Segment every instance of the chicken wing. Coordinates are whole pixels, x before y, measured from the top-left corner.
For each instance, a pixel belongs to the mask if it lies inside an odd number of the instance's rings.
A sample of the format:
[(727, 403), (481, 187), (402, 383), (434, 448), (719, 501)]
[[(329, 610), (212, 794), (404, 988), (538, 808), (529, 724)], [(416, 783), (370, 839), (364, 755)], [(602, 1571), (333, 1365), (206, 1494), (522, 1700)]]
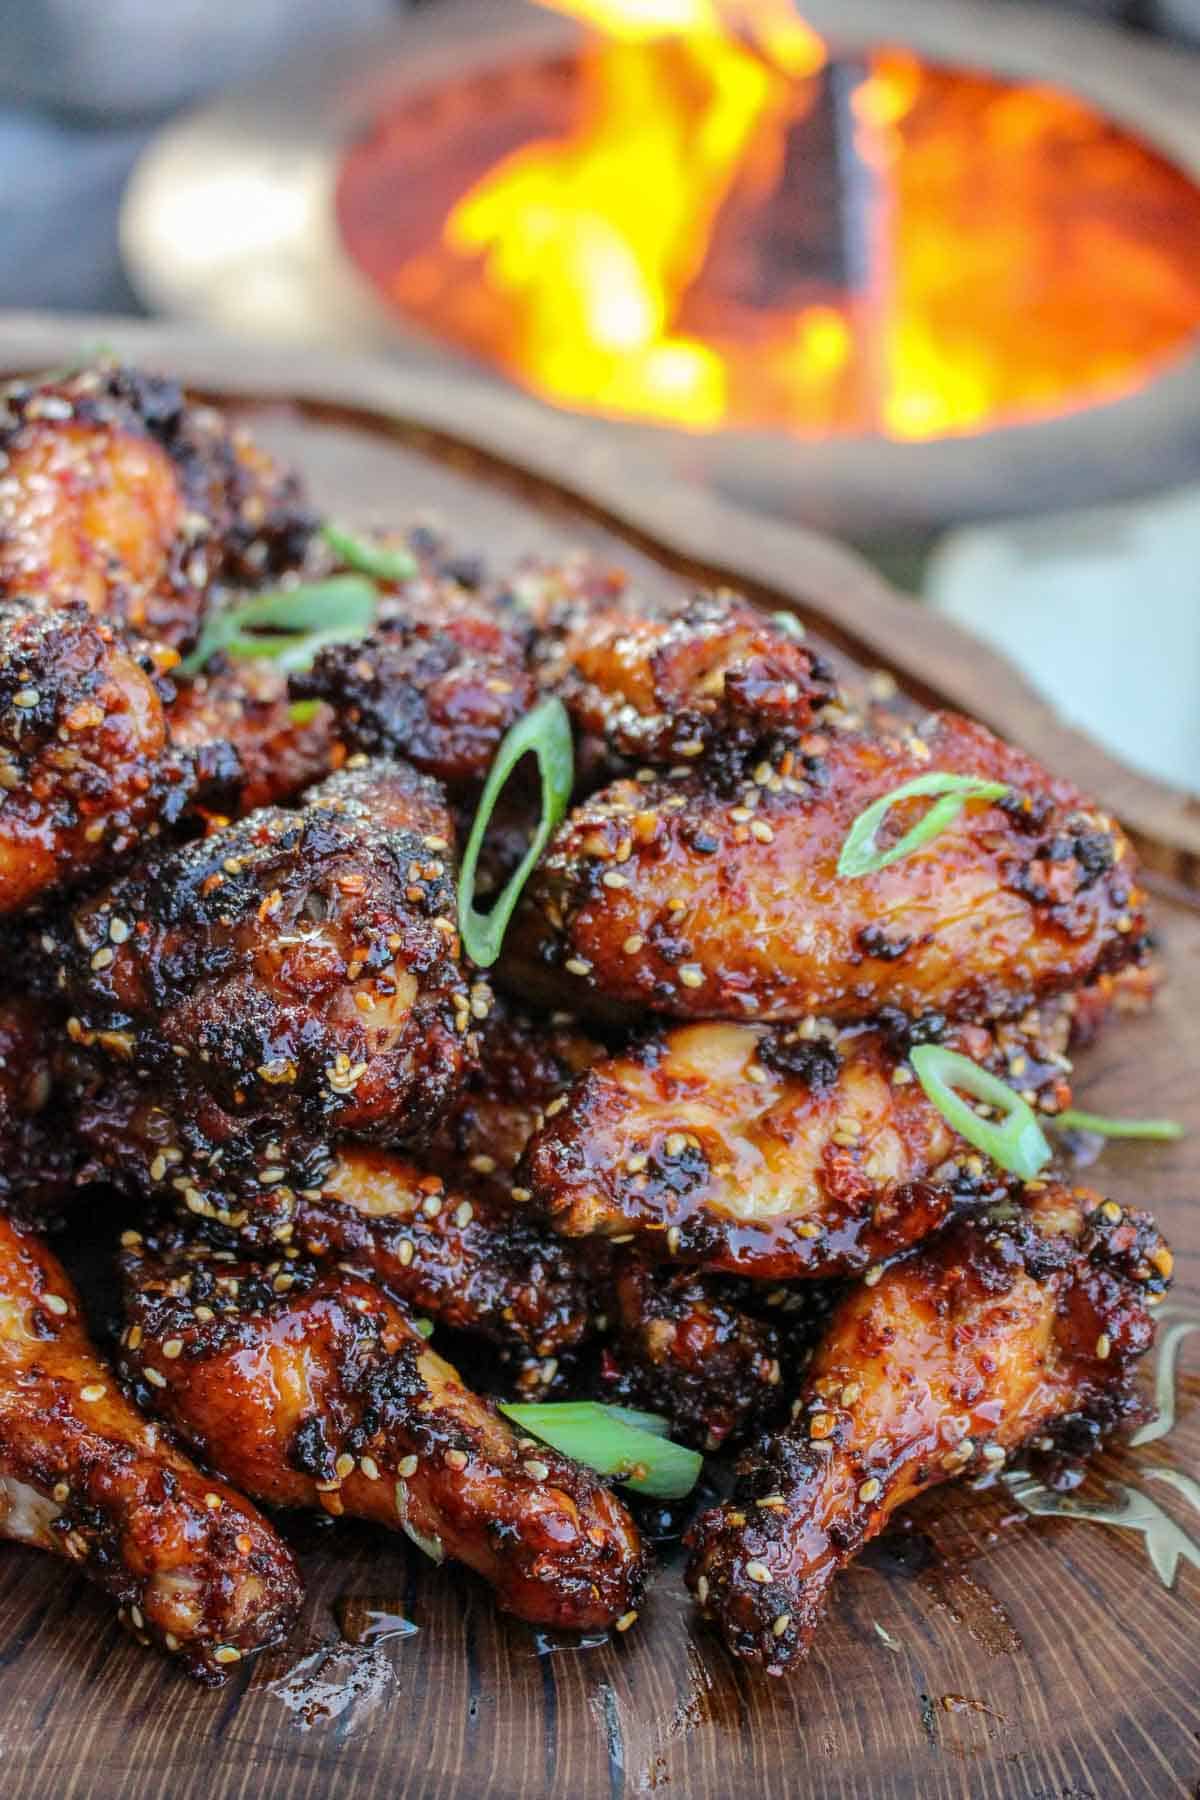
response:
[(64, 1556), (119, 1603), (121, 1621), (143, 1644), (152, 1641), (178, 1656), (193, 1675), (218, 1682), (245, 1654), (281, 1639), (296, 1614), (302, 1593), (292, 1555), (263, 1517), (231, 1488), (195, 1469), (156, 1425), (141, 1417), (121, 1396), (112, 1376), (88, 1342), (78, 1298), (62, 1267), (33, 1233), (0, 1216), (0, 1536)]
[(754, 751), (766, 751), (797, 739), (837, 693), (831, 668), (801, 640), (803, 632), (724, 591), (693, 596), (658, 613), (631, 614), (629, 606), (581, 606), (542, 655), (542, 680), (560, 692), (579, 728), (604, 743), (614, 756), (650, 766), (685, 765), (700, 755), (734, 770)]
[(306, 796), (302, 810), (262, 809), (200, 841), (157, 853), (79, 906), (67, 922), (37, 940), (72, 1011), (75, 1040), (139, 1069), (173, 1092), (177, 1118), (212, 1099), (229, 1114), (271, 1119), (318, 1133), (336, 1131), (394, 1139), (431, 1127), (453, 1095), (469, 1058), (470, 1000), (460, 965), (446, 815), (437, 788), (402, 765), (383, 763), (341, 771)]
[(703, 1515), (690, 1532), (689, 1585), (737, 1655), (778, 1675), (807, 1650), (836, 1574), (901, 1506), (927, 1488), (962, 1474), (994, 1471), (1020, 1446), (1082, 1416), (1110, 1431), (1133, 1411), (1130, 1371), (1154, 1337), (1150, 1303), (1167, 1285), (1172, 1259), (1147, 1214), (1125, 1211), (1088, 1190), (1038, 1183), (996, 1208), (952, 1223), (939, 1237), (856, 1286), (836, 1311), (812, 1361), (789, 1428), (745, 1454), (733, 1499)]
[(187, 400), (175, 382), (108, 365), (17, 383), (0, 400), (0, 593), (42, 608), (83, 600), (95, 615), (157, 642), (184, 648), (197, 636), (214, 582), (255, 582), (264, 573), (300, 561), (314, 521), (300, 500), (298, 484), (211, 408)]
[[(1145, 923), (1128, 843), (1115, 821), (983, 728), (951, 714), (926, 720), (920, 737), (816, 732), (730, 787), (702, 769), (677, 780), (617, 783), (578, 807), (561, 826), (526, 895), (510, 938), (508, 979), (572, 1008), (647, 1008), (674, 1017), (797, 1021), (814, 1014), (855, 1021), (890, 1006), (915, 1016), (932, 1008), (954, 1019), (986, 1021), (1020, 1014), (1033, 1000), (1081, 986), (1138, 958)], [(857, 879), (836, 876), (837, 857), (853, 822), (869, 804), (931, 769), (1009, 783), (1007, 798), (970, 802), (940, 834), (895, 864)], [(896, 832), (909, 828), (929, 803), (908, 799), (888, 815)]]
[(197, 776), (193, 761), (170, 745), (158, 673), (151, 655), (136, 659), (107, 625), (93, 620), (83, 606), (66, 606), (56, 613), (38, 614), (13, 603), (0, 603), (0, 915), (24, 910), (111, 867), (143, 837), (177, 817), (191, 797)]
[(532, 1138), (518, 1177), (559, 1232), (634, 1241), (643, 1255), (772, 1280), (851, 1274), (929, 1234), (957, 1201), (995, 1185), (995, 1175), (925, 1096), (905, 1058), (913, 1036), (938, 1039), (1060, 1109), (1071, 1097), (1064, 1075), (1072, 1008), (1051, 1000), (997, 1032), (927, 1018), (916, 1026), (897, 1014), (892, 1032), (868, 1025), (844, 1029), (812, 1019), (797, 1028), (712, 1023), (684, 1026), (590, 1065)]
[(532, 1623), (576, 1629), (632, 1624), (641, 1596), (645, 1562), (635, 1526), (621, 1503), (591, 1474), (536, 1441), (518, 1436), (493, 1407), (470, 1392), (382, 1290), (355, 1274), (299, 1259), (261, 1267), (220, 1257), (197, 1245), (163, 1257), (151, 1244), (135, 1244), (124, 1257), (129, 1320), (121, 1366), (141, 1401), (164, 1415), (204, 1457), (265, 1503), (351, 1514), (405, 1532), (436, 1561), (448, 1555), (465, 1563), (491, 1583), (503, 1608)]

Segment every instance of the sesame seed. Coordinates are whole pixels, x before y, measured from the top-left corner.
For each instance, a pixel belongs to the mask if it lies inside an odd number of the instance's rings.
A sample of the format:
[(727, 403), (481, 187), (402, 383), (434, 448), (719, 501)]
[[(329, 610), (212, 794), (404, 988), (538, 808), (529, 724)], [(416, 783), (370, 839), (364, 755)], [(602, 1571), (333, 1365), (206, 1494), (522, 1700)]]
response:
[(460, 1471), (467, 1466), (468, 1458), (466, 1453), (458, 1449), (452, 1449), (445, 1452), (444, 1461), (448, 1467)]
[(401, 1459), (397, 1466), (397, 1474), (406, 1479), (410, 1478), (416, 1474), (418, 1467), (418, 1457), (411, 1454)]
[(851, 1382), (842, 1387), (840, 1401), (844, 1407), (852, 1407), (862, 1395), (862, 1385), (857, 1382)]
[(1098, 1360), (1105, 1360), (1109, 1357), (1112, 1348), (1111, 1337), (1106, 1333), (1101, 1333), (1096, 1340), (1095, 1353)]
[(155, 1368), (148, 1366), (143, 1369), (146, 1380), (158, 1388), (167, 1388), (167, 1382), (164, 1376)]
[(752, 836), (758, 841), (764, 844), (774, 842), (774, 833), (769, 824), (762, 820), (756, 818), (751, 823), (749, 828)]
[(1123, 1217), (1122, 1208), (1116, 1203), (1110, 1200), (1103, 1203), (1101, 1210), (1104, 1217), (1112, 1224), (1119, 1224)]
[(1001, 1464), (1006, 1460), (1006, 1452), (1001, 1446), (994, 1444), (989, 1444), (983, 1447), (982, 1454), (984, 1461), (994, 1466)]
[(622, 946), (625, 953), (632, 955), (637, 954), (643, 947), (645, 941), (643, 935), (634, 933), (625, 939)]
[(831, 1436), (835, 1428), (836, 1422), (832, 1414), (823, 1411), (813, 1414), (809, 1424), (809, 1432), (811, 1437), (815, 1439), (823, 1439)]
[(39, 704), (40, 694), (36, 688), (29, 687), (20, 690), (14, 695), (13, 703), (17, 708), (25, 710), (34, 708)]
[(627, 1157), (625, 1161), (626, 1171), (632, 1174), (640, 1173), (647, 1168), (649, 1159), (647, 1153), (638, 1151)]
[(459, 1229), (465, 1229), (474, 1216), (474, 1210), (471, 1203), (464, 1200), (456, 1208), (453, 1216), (455, 1224)]
[(768, 1584), (772, 1579), (770, 1569), (762, 1561), (752, 1560), (746, 1564), (745, 1572), (748, 1578), (758, 1584)]
[(55, 1484), (52, 1490), (52, 1498), (59, 1504), (63, 1503), (70, 1498), (70, 1486), (65, 1482), (60, 1482)]
[(497, 1165), (495, 1158), (486, 1154), (477, 1154), (470, 1159), (470, 1166), (476, 1172), (483, 1174), (490, 1174), (495, 1172)]
[(520, 1186), (513, 1186), (510, 1191), (513, 1201), (519, 1203), (527, 1203), (532, 1197), (532, 1190), (528, 1188)]
[(334, 1465), (335, 1473), (340, 1480), (346, 1480), (355, 1470), (355, 1458), (348, 1453), (344, 1452), (337, 1457)]
[(678, 970), (679, 979), (687, 988), (696, 989), (702, 986), (705, 978), (703, 971), (698, 964), (682, 964)]
[(882, 1483), (876, 1478), (872, 1477), (864, 1481), (859, 1488), (858, 1496), (861, 1501), (868, 1503), (876, 1499), (882, 1491)]
[(687, 1146), (687, 1139), (685, 1134), (681, 1132), (671, 1132), (665, 1140), (665, 1151), (667, 1156), (673, 1159), (682, 1155)]
[(782, 1637), (787, 1630), (791, 1622), (791, 1613), (782, 1613), (773, 1620), (771, 1628), (772, 1635), (777, 1638)]
[(873, 1265), (864, 1272), (863, 1281), (865, 1286), (872, 1287), (880, 1281), (884, 1272), (881, 1265)]
[(547, 1480), (550, 1473), (549, 1467), (543, 1460), (533, 1458), (522, 1461), (522, 1467), (527, 1475), (533, 1480), (540, 1482)]
[(80, 1398), (86, 1402), (96, 1402), (103, 1398), (107, 1392), (106, 1384), (94, 1383), (83, 1387), (80, 1391)]
[(592, 966), (590, 962), (578, 957), (572, 957), (567, 959), (564, 966), (567, 972), (580, 977), (586, 977), (591, 971)]
[(253, 1547), (252, 1540), (249, 1535), (245, 1533), (241, 1533), (236, 1537), (235, 1542), (236, 1547), (243, 1556), (247, 1556), (251, 1554)]
[(615, 1621), (615, 1629), (619, 1632), (625, 1633), (636, 1622), (638, 1615), (637, 1610), (629, 1610)]
[(413, 1242), (406, 1238), (402, 1238), (397, 1247), (397, 1256), (401, 1266), (406, 1267), (412, 1263), (415, 1254)]
[(214, 1661), (223, 1664), (230, 1664), (240, 1661), (242, 1653), (235, 1647), (228, 1645), (221, 1645), (214, 1652)]
[(602, 885), (610, 889), (620, 890), (629, 888), (629, 882), (626, 876), (614, 870), (608, 870), (602, 877)]
[(374, 1481), (380, 1479), (380, 1472), (377, 1464), (373, 1458), (368, 1455), (360, 1457), (360, 1468), (364, 1476), (369, 1480)]
[(709, 1582), (706, 1576), (702, 1575), (697, 1579), (695, 1591), (697, 1599), (700, 1605), (706, 1604), (709, 1593)]
[(54, 1294), (44, 1296), (44, 1303), (47, 1309), (56, 1315), (63, 1316), (69, 1312), (69, 1304), (63, 1297)]
[(183, 1348), (183, 1341), (179, 1338), (174, 1338), (164, 1342), (162, 1346), (162, 1355), (169, 1360), (177, 1359), (181, 1355)]
[(90, 960), (90, 967), (95, 971), (100, 971), (111, 965), (115, 959), (115, 953), (109, 946), (104, 946), (94, 952)]
[(673, 1226), (668, 1229), (666, 1236), (667, 1247), (669, 1254), (676, 1255), (679, 1251), (681, 1240), (681, 1234), (678, 1226)]

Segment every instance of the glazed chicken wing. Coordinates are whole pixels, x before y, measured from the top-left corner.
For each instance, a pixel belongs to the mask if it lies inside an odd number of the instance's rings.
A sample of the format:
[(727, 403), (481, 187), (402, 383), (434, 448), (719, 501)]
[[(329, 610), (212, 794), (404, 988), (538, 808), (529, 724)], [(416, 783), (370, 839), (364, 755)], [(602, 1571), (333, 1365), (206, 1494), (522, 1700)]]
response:
[[(984, 1021), (1020, 1014), (1033, 1000), (1074, 988), (1137, 958), (1145, 927), (1127, 841), (1115, 821), (980, 726), (952, 714), (927, 720), (921, 737), (816, 732), (733, 786), (704, 770), (677, 780), (617, 783), (578, 807), (560, 828), (526, 894), (509, 943), (508, 977), (576, 1009), (642, 1008), (681, 1018), (744, 1017), (795, 1022), (815, 1013), (850, 1022), (891, 1006), (915, 1016), (931, 1008), (953, 1018)], [(853, 822), (871, 803), (930, 770), (1003, 780), (1012, 792), (998, 802), (970, 801), (948, 828), (897, 863), (857, 879), (836, 876), (837, 858)], [(880, 839), (883, 848), (925, 812), (929, 802), (916, 798), (893, 807)]]
[(188, 401), (174, 382), (106, 365), (59, 378), (39, 378), (10, 387), (0, 401), (0, 593), (42, 609), (82, 600), (96, 616), (153, 640), (183, 648), (196, 637), (215, 581), (247, 582), (300, 561), (313, 524), (294, 481), (212, 408)]
[(78, 907), (64, 927), (37, 940), (71, 1008), (75, 1040), (143, 1071), (174, 1091), (176, 1111), (198, 1109), (209, 1095), (224, 1110), (320, 1132), (339, 1131), (395, 1139), (432, 1126), (454, 1092), (469, 1055), (470, 1000), (460, 965), (446, 816), (436, 787), (400, 764), (345, 769), (308, 794), (302, 810), (263, 809), (199, 841), (154, 855)]
[(136, 1245), (125, 1256), (129, 1320), (122, 1367), (142, 1402), (165, 1415), (202, 1455), (257, 1498), (272, 1504), (352, 1514), (407, 1533), (429, 1556), (462, 1560), (492, 1584), (502, 1607), (533, 1623), (576, 1629), (632, 1624), (642, 1591), (644, 1560), (635, 1526), (622, 1505), (595, 1476), (532, 1439), (520, 1438), (490, 1404), (473, 1395), (379, 1288), (353, 1274), (300, 1259), (259, 1266), (215, 1258), (200, 1245), (161, 1256), (149, 1245)]
[(217, 1682), (247, 1653), (280, 1640), (293, 1620), (302, 1597), (291, 1553), (260, 1514), (229, 1487), (194, 1468), (165, 1435), (124, 1400), (87, 1338), (78, 1298), (59, 1263), (33, 1234), (0, 1217), (0, 1536), (62, 1555), (118, 1602), (122, 1622), (143, 1643), (151, 1641), (179, 1656), (192, 1674)]
[(856, 1286), (838, 1307), (818, 1348), (788, 1429), (745, 1454), (733, 1499), (703, 1515), (690, 1532), (689, 1585), (737, 1655), (778, 1675), (807, 1650), (834, 1577), (903, 1504), (938, 1482), (997, 1469), (1011, 1452), (1069, 1420), (1088, 1419), (1105, 1431), (1131, 1414), (1131, 1368), (1153, 1339), (1150, 1302), (1167, 1284), (1172, 1258), (1146, 1214), (1124, 1211), (1087, 1190), (1038, 1183), (1024, 1197), (950, 1225), (939, 1237)]
[(580, 730), (602, 741), (613, 755), (653, 767), (683, 764), (703, 755), (732, 766), (755, 750), (801, 735), (837, 691), (832, 669), (803, 642), (800, 628), (723, 592), (696, 596), (656, 614), (633, 614), (628, 606), (581, 606), (543, 655), (542, 681), (560, 692)]
[(898, 1014), (899, 1043), (886, 1028), (857, 1026), (840, 1031), (826, 1021), (773, 1027), (714, 1023), (683, 1026), (591, 1064), (531, 1139), (519, 1176), (539, 1209), (566, 1235), (634, 1239), (642, 1255), (772, 1280), (850, 1274), (927, 1236), (957, 1200), (995, 1183), (982, 1161), (925, 1096), (905, 1058), (912, 1033), (929, 1034), (1058, 1108), (1070, 1102), (1064, 1074), (1071, 1010), (1054, 1000), (994, 1033), (981, 1026), (948, 1027), (938, 1018), (913, 1026)]
[(106, 626), (77, 605), (38, 615), (15, 603), (0, 603), (0, 915), (26, 909), (65, 888), (76, 887), (128, 855), (139, 839), (177, 817), (191, 796), (196, 778), (195, 763), (170, 745), (157, 669), (150, 655), (137, 659)]

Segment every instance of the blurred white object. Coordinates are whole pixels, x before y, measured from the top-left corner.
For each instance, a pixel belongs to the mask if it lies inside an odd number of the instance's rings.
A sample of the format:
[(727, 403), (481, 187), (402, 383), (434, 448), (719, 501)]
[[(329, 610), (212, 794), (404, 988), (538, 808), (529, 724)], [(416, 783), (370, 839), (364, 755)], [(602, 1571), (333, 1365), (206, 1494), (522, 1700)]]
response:
[(944, 537), (927, 566), (924, 587), (927, 600), (1004, 651), (1068, 719), (1088, 730), (1136, 768), (1200, 793), (1200, 488), (1190, 487), (1148, 501), (1005, 524), (963, 528)]
[(0, 99), (51, 106), (106, 119), (152, 116), (264, 69), (280, 53), (316, 36), (345, 36), (394, 15), (394, 0), (239, 0), (232, 6), (221, 0), (0, 0)]

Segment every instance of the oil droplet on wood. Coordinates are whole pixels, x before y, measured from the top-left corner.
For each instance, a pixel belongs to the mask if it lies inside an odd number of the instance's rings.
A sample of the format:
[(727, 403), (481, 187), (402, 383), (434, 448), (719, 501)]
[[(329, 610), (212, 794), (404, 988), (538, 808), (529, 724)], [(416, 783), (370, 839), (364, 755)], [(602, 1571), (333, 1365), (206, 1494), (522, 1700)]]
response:
[(349, 1643), (377, 1646), (419, 1634), (419, 1627), (389, 1604), (358, 1596), (347, 1596), (335, 1603), (334, 1613), (343, 1636)]

